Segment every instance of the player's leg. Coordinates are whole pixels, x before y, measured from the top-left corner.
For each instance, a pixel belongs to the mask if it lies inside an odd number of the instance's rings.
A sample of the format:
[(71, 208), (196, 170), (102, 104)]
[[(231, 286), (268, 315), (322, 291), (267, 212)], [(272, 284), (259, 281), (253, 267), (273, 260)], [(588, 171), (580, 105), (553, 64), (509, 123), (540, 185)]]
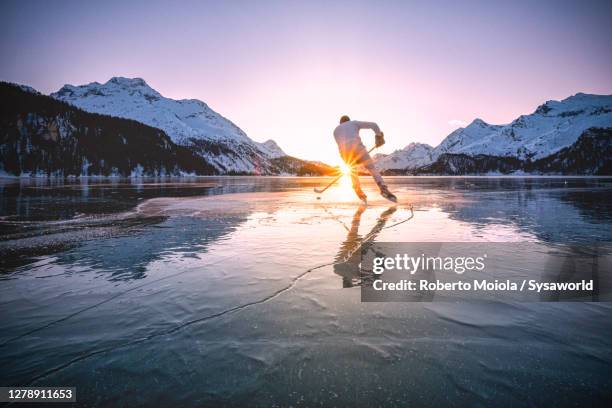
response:
[(357, 169), (351, 169), (351, 180), (353, 188), (355, 192), (361, 201), (366, 202), (367, 198), (366, 194), (365, 194), (361, 188)]
[(374, 163), (368, 152), (364, 150), (360, 156), (360, 161), (359, 159), (360, 164), (364, 166), (368, 171), (374, 179), (380, 190), (381, 189), (386, 186), (385, 182), (379, 172), (374, 165)]
[(341, 148), (340, 150), (341, 156), (347, 165), (350, 167), (351, 171), (350, 175), (353, 188), (359, 199), (366, 203), (367, 203), (367, 197), (361, 188), (359, 179), (358, 174), (356, 162), (358, 162), (361, 155), (366, 152), (364, 147), (363, 149), (358, 146), (353, 146), (349, 148)]
[(371, 158), (367, 152), (364, 157), (363, 155), (361, 161), (364, 166), (373, 177), (380, 190), (382, 196), (387, 199), (393, 202), (397, 202), (397, 197), (389, 191), (389, 190), (378, 170), (376, 168)]

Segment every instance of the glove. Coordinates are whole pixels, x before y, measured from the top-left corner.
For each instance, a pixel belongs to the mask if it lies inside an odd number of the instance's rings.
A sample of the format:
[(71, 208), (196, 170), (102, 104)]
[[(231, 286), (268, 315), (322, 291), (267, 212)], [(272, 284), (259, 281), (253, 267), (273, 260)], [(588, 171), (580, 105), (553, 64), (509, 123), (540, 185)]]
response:
[(376, 147), (379, 147), (385, 144), (384, 136), (383, 132), (379, 132), (381, 133), (375, 135), (375, 143)]

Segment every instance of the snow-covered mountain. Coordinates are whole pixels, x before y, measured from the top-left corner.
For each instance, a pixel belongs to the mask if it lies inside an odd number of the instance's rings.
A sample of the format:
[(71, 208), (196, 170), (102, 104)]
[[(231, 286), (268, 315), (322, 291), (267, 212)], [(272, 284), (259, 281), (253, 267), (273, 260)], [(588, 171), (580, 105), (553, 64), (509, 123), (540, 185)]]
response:
[(415, 169), (409, 173), (416, 175), (462, 175), (533, 174), (599, 175), (612, 175), (612, 128), (597, 128), (593, 127), (586, 130), (575, 143), (556, 152), (551, 155), (535, 160), (522, 160), (516, 157), (484, 155), (483, 154), (471, 155), (460, 153), (442, 153), (436, 161), (428, 165)]
[(210, 108), (206, 103), (196, 99), (188, 99), (176, 100), (165, 97), (148, 85), (142, 78), (132, 78), (114, 77), (104, 84), (96, 82), (80, 86), (66, 85), (57, 92), (50, 94), (55, 98), (71, 104), (89, 112), (131, 119), (162, 130), (177, 144), (188, 147), (211, 163), (222, 173), (242, 173), (269, 174), (272, 168), (271, 159), (282, 157), (286, 155), (272, 139), (264, 143), (258, 143), (252, 140), (236, 125)]
[(491, 125), (480, 119), (476, 119), (466, 127), (457, 129), (447, 136), (438, 146), (431, 150), (431, 155), (416, 154), (412, 144), (377, 161), (378, 166), (383, 170), (412, 170), (435, 162), (443, 155), (452, 154), (470, 156), (487, 156), (517, 159), (521, 161), (535, 161), (552, 155), (576, 143), (581, 135), (591, 128), (607, 129), (612, 127), (612, 95), (595, 95), (579, 93), (560, 101), (549, 101), (537, 108), (532, 114), (519, 116), (517, 119), (506, 125)]
[(433, 147), (427, 144), (419, 143), (410, 143), (409, 145), (388, 155), (379, 155), (375, 156), (377, 166), (382, 169), (388, 170), (391, 169), (411, 169), (423, 166), (433, 162), (432, 153), (433, 155)]
[(287, 155), (278, 145), (274, 140), (270, 139), (263, 143), (257, 143), (259, 149), (265, 153), (271, 158), (278, 158), (283, 157)]
[(23, 91), (26, 92), (38, 95), (40, 94), (38, 91), (31, 87), (27, 85), (20, 84), (14, 83), (8, 83), (17, 87)]
[(600, 128), (612, 127), (612, 95), (592, 95), (580, 93), (560, 101), (549, 101), (538, 107), (531, 115), (522, 115), (507, 125), (490, 125), (479, 119), (475, 120), (465, 128), (458, 129), (445, 138), (435, 150), (435, 157), (445, 153), (461, 153), (471, 155), (484, 154), (497, 156), (536, 160), (550, 155), (575, 143), (582, 133), (591, 127)]

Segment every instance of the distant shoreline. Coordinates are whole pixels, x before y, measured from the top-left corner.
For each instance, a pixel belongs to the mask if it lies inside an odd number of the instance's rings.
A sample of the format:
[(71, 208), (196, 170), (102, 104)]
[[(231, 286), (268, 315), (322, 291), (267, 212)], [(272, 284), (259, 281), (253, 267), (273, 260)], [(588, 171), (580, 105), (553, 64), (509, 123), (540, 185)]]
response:
[[(128, 180), (132, 181), (167, 180), (181, 180), (200, 179), (223, 178), (290, 178), (307, 179), (305, 178), (327, 179), (331, 179), (336, 176), (307, 176), (285, 175), (204, 175), (182, 176), (157, 176), (137, 177), (115, 176), (71, 176), (67, 177), (47, 176), (19, 176), (2, 174), (0, 179), (11, 180), (67, 180), (71, 181), (84, 180)], [(562, 175), (558, 174), (542, 175), (532, 174), (510, 175), (489, 175), (467, 174), (465, 175), (394, 175), (384, 176), (385, 179), (422, 178), (506, 178), (511, 179), (534, 178), (542, 179), (543, 178), (568, 179), (594, 178), (601, 179), (612, 178), (612, 175)], [(369, 177), (364, 175), (360, 175), (360, 177)]]

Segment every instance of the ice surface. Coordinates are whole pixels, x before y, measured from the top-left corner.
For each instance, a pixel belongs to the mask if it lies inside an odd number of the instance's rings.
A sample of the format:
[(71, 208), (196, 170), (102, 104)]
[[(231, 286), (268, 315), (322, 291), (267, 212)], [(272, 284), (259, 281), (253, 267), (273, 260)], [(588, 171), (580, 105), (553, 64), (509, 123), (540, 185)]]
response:
[[(451, 398), (456, 405), (491, 405), (494, 400), (538, 404), (557, 402), (560, 386), (578, 401), (602, 401), (609, 383), (611, 314), (610, 304), (517, 304), (500, 301), (484, 304), (407, 303), (361, 303), (358, 282), (336, 262), (374, 230), (376, 241), (532, 241), (544, 245), (567, 241), (611, 240), (610, 184), (602, 179), (390, 178), (390, 188), (400, 197), (397, 207), (378, 197), (373, 183), (363, 180), (371, 205), (360, 208), (345, 181), (316, 199), (312, 189), (329, 179), (266, 178), (214, 178), (198, 189), (199, 182), (151, 185), (134, 183), (17, 186), (3, 185), (2, 251), (17, 240), (36, 246), (54, 228), (59, 228), (50, 243), (67, 234), (80, 234), (79, 241), (61, 249), (41, 247), (31, 256), (25, 254), (20, 265), (7, 266), (0, 278), (0, 376), (3, 384), (75, 384), (84, 404), (105, 406), (120, 398), (128, 404), (263, 406), (335, 405), (342, 406), (443, 406)], [(64, 215), (55, 221), (36, 218), (61, 207)], [(68, 212), (77, 201), (78, 213)]]

